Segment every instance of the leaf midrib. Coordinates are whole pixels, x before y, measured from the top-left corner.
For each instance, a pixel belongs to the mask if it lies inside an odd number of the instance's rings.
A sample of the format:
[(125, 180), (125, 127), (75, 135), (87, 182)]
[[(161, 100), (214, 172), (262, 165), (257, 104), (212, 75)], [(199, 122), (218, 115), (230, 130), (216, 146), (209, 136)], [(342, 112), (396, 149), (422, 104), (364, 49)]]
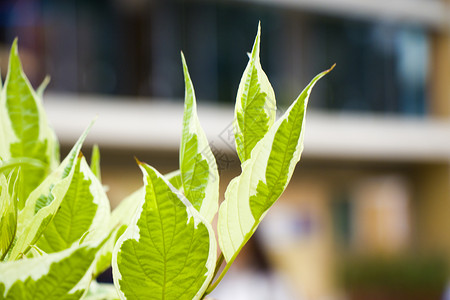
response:
[(242, 109), (243, 130), (241, 130), (241, 134), (243, 142), (244, 160), (245, 158), (245, 160), (249, 158), (248, 147), (248, 143), (246, 137), (245, 139), (245, 134), (247, 126), (246, 121), (247, 110), (250, 106), (252, 102), (257, 98), (253, 96), (253, 98), (249, 100), (251, 85), (255, 80), (253, 73), (254, 70), (256, 70), (255, 75), (256, 73), (256, 79), (257, 91), (254, 95), (260, 95), (259, 90), (260, 90), (258, 82), (258, 75), (257, 73), (258, 71), (255, 66), (255, 62), (254, 58), (252, 58), (250, 67), (251, 71), (249, 73), (247, 77), (248, 83), (248, 88), (247, 93), (243, 93), (242, 98), (244, 98), (244, 101), (241, 100), (243, 111)]
[[(158, 201), (157, 200), (154, 182), (152, 176), (149, 174), (150, 181), (152, 181), (151, 191), (152, 191), (154, 201), (156, 209), (158, 213), (159, 221), (160, 221), (163, 245), (163, 251), (162, 255), (164, 259), (163, 274), (163, 283), (161, 284), (162, 288), (162, 300), (166, 299), (165, 298), (165, 293), (167, 277), (167, 263), (166, 265), (167, 258), (166, 247), (165, 236), (165, 232), (161, 214)], [(148, 223), (147, 221), (147, 225), (148, 227)]]
[[(283, 161), (280, 170), (280, 172), (278, 172), (278, 175), (275, 181), (276, 184), (270, 185), (273, 187), (277, 185), (281, 179), (284, 168), (286, 164), (287, 156), (287, 148), (289, 147), (286, 147), (286, 151), (284, 151), (283, 156)], [(271, 199), (274, 194), (274, 188), (269, 188), (269, 184), (267, 187), (268, 187), (269, 193), (267, 198), (266, 199), (266, 203)], [(296, 113), (294, 116), (294, 118), (291, 122), (295, 125), (297, 120), (298, 119), (300, 114)], [(293, 131), (294, 130), (290, 130), (289, 132), (289, 136), (287, 144), (289, 146), (292, 137)], [(289, 115), (286, 120), (286, 124), (289, 124)], [(260, 222), (261, 215), (260, 217), (259, 215), (257, 222)], [(301, 135), (302, 128), (300, 129), (300, 133)], [(280, 124), (280, 128), (281, 126), (283, 124)], [(297, 148), (297, 145), (294, 147)], [(295, 149), (294, 152), (295, 154)], [(269, 157), (270, 159), (270, 154)], [(267, 167), (266, 170), (267, 172)]]

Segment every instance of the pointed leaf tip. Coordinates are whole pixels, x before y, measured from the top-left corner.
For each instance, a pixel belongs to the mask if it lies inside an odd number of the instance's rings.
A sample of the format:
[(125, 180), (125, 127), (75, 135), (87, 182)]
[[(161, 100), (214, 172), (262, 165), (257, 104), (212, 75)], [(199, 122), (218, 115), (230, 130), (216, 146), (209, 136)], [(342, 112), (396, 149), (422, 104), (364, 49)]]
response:
[(198, 120), (194, 87), (190, 77), (187, 65), (183, 55), (182, 56), (185, 86), (185, 97), (183, 119), (182, 135), (180, 149), (180, 165), (182, 186), (186, 197), (200, 213), (204, 217), (209, 221), (212, 220), (218, 208), (218, 175), (216, 162), (210, 147), (205, 133)]
[(273, 124), (260, 140), (254, 146), (242, 167), (242, 173), (231, 181), (225, 192), (225, 199), (219, 208), (218, 229), (219, 243), (223, 254), (228, 264), (233, 262), (236, 256), (255, 231), (268, 209), (273, 205), (283, 192), (291, 178), (295, 167), (300, 159), (303, 148), (304, 121), (309, 95), (315, 83), (330, 71), (328, 70), (317, 74), (277, 122)]
[(90, 167), (96, 178), (101, 182), (101, 175), (100, 156), (100, 152), (98, 144), (94, 144), (93, 148), (92, 149), (91, 156)]
[(15, 37), (12, 44), (11, 49), (11, 53), (17, 54), (18, 52), (18, 37)]
[(18, 64), (19, 66), (19, 70), (22, 70), (22, 66), (21, 66), (19, 54), (18, 49), (18, 38), (16, 37), (13, 42), (11, 48), (9, 58), (8, 77), (13, 64), (15, 65)]
[(336, 63), (335, 63), (326, 71), (328, 72), (332, 71), (336, 66)]
[(46, 75), (44, 79), (37, 89), (36, 91), (37, 95), (41, 97), (42, 98), (44, 92), (51, 80), (51, 77), (48, 75)]
[(275, 94), (271, 85), (267, 77), (262, 68), (260, 61), (260, 23), (257, 32), (248, 62), (240, 81), (236, 98), (234, 130), (236, 146), (239, 157), (242, 163), (249, 158), (251, 151), (255, 145), (265, 134), (275, 121), (276, 117), (276, 105)]
[(114, 283), (121, 299), (132, 299), (148, 298), (150, 290), (154, 299), (190, 299), (197, 300), (201, 299), (213, 276), (217, 250), (213, 230), (210, 224), (194, 209), (186, 198), (175, 190), (163, 175), (147, 164), (142, 164), (142, 170), (144, 177), (143, 201), (125, 231), (118, 240), (112, 253), (112, 264)]
[(260, 40), (261, 32), (260, 22), (259, 21), (258, 26), (257, 33), (255, 39), (252, 49), (252, 53), (251, 54), (250, 59), (254, 57), (256, 58), (257, 57), (259, 61), (260, 44)]
[(186, 85), (186, 81), (191, 81), (191, 80), (190, 76), (189, 71), (185, 57), (183, 52), (181, 50), (181, 57), (182, 61), (183, 73), (185, 79), (185, 83)]
[(134, 158), (136, 162), (138, 165), (139, 166), (141, 166), (145, 163), (141, 162), (136, 156)]

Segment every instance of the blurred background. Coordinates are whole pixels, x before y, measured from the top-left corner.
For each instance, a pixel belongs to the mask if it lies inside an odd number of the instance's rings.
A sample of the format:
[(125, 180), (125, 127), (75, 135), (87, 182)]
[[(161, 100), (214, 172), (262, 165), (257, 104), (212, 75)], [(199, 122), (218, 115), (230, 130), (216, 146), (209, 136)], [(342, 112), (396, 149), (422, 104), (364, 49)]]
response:
[(50, 74), (51, 80), (44, 99), (49, 118), (60, 138), (63, 156), (93, 118), (99, 116), (84, 149), (88, 157), (93, 143), (99, 143), (102, 153), (102, 177), (113, 207), (141, 185), (141, 175), (134, 162), (133, 155), (165, 172), (178, 169), (178, 147), (180, 139), (184, 90), (180, 54), (181, 49), (186, 56), (197, 95), (200, 119), (210, 141), (221, 175), (221, 198), (230, 179), (239, 174), (240, 168), (234, 149), (232, 129), (233, 107), (239, 81), (247, 63), (259, 21), (262, 25), (261, 63), (275, 90), (280, 115), (315, 75), (336, 63), (336, 68), (316, 85), (311, 95), (304, 154), (288, 188), (261, 225), (256, 234), (213, 295), (220, 300), (235, 299), (445, 299), (450, 263), (450, 2), (445, 0), (165, 0), (65, 0), (2, 0), (0, 4), (0, 64), (2, 79), (6, 76), (9, 48), (14, 38), (18, 36), (20, 56), (30, 80), (35, 88)]

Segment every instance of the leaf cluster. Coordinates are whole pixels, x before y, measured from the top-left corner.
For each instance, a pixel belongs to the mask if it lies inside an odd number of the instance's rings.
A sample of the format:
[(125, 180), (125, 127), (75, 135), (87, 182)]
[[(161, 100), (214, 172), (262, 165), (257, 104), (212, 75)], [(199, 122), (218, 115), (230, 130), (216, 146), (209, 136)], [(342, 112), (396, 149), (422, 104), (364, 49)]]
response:
[[(101, 183), (99, 149), (94, 147), (90, 166), (81, 152), (82, 144), (92, 124), (86, 129), (65, 159), (60, 162), (58, 141), (46, 118), (42, 103), (42, 96), (48, 79), (35, 92), (23, 72), (17, 50), (17, 40), (12, 45), (7, 78), (0, 91), (0, 299), (202, 299), (214, 289), (223, 277), (244, 245), (250, 238), (269, 209), (286, 188), (302, 152), (306, 109), (309, 95), (313, 85), (330, 70), (316, 76), (279, 120), (275, 120), (276, 114), (275, 94), (259, 62), (260, 27), (237, 92), (234, 125), (236, 149), (241, 161), (242, 173), (229, 183), (224, 199), (219, 208), (219, 176), (215, 159), (198, 118), (194, 89), (184, 56), (182, 60), (185, 83), (185, 97), (183, 123), (178, 170), (163, 176), (154, 168), (138, 160), (143, 176), (143, 187), (125, 199), (111, 213), (108, 199)], [(115, 289), (96, 283), (95, 278), (112, 264)], [(213, 227), (213, 220), (218, 213), (216, 232)], [(226, 264), (222, 272), (218, 273), (223, 260)], [(218, 257), (218, 244), (221, 252)]]

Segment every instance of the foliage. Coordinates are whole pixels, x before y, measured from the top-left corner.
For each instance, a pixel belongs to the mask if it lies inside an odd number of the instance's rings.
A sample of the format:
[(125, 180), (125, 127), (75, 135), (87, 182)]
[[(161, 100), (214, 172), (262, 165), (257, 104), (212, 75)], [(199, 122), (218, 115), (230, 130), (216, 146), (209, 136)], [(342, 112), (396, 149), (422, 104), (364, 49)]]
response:
[[(180, 170), (164, 175), (145, 163), (138, 162), (143, 174), (144, 186), (124, 200), (114, 211), (110, 212), (109, 202), (101, 183), (100, 168), (100, 156), (97, 146), (93, 151), (91, 166), (87, 162), (80, 150), (89, 129), (85, 131), (64, 160), (60, 163), (58, 141), (46, 118), (42, 103), (42, 95), (48, 79), (35, 91), (31, 86), (22, 69), (15, 40), (11, 50), (8, 74), (0, 95), (0, 299), (203, 299), (220, 281), (244, 245), (255, 231), (267, 211), (280, 196), (286, 187), (302, 152), (306, 106), (312, 86), (330, 70), (317, 75), (279, 120), (275, 121), (276, 105), (274, 92), (259, 62), (260, 28), (238, 90), (235, 113), (236, 148), (242, 163), (242, 173), (230, 182), (225, 194), (225, 201), (219, 206), (219, 176), (215, 160), (197, 116), (195, 93), (184, 56), (182, 60), (186, 88), (182, 135), (180, 149)], [(112, 264), (116, 293), (106, 286), (97, 284), (94, 279)], [(217, 238), (211, 222), (218, 211)], [(224, 259), (227, 265), (217, 279), (213, 282)], [(221, 245), (221, 255), (217, 258), (217, 244)]]

